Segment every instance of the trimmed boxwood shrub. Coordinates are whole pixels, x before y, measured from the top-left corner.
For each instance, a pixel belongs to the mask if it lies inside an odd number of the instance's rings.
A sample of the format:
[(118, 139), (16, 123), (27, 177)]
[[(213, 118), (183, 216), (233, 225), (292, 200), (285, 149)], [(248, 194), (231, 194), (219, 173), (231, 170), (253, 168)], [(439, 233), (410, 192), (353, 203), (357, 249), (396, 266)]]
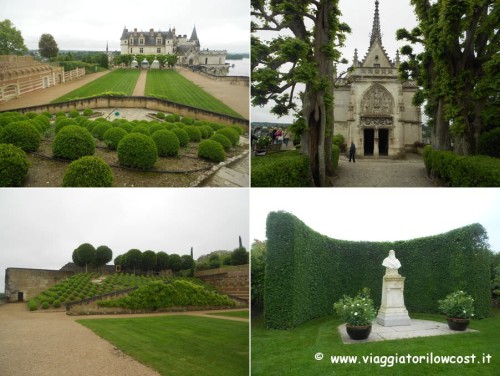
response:
[(207, 128), (204, 128), (200, 126), (196, 126), (197, 130), (198, 128), (201, 134), (202, 139), (207, 139), (208, 137), (208, 133), (206, 129)]
[(176, 119), (174, 115), (172, 114), (170, 114), (165, 116), (165, 121), (171, 123), (175, 123), (176, 121)]
[(12, 187), (21, 186), (26, 178), (28, 173), (30, 163), (24, 151), (20, 148), (11, 144), (0, 144), (0, 186), (5, 187)]
[(46, 300), (45, 302), (43, 302), (41, 307), (43, 308), (41, 309), (48, 309), (50, 305), (49, 304)]
[(39, 132), (33, 125), (30, 121), (22, 121), (18, 122), (13, 122), (5, 126), (0, 141), (1, 143), (12, 144), (19, 147), (25, 151), (29, 152), (37, 150), (40, 144), (41, 140), (41, 136)]
[(161, 119), (165, 119), (165, 114), (161, 112), (158, 112), (156, 115), (157, 118)]
[(90, 116), (94, 113), (92, 109), (88, 108), (86, 108), (85, 110), (84, 108), (83, 115), (84, 116)]
[(80, 158), (84, 156), (93, 155), (95, 151), (95, 143), (89, 131), (77, 125), (70, 125), (63, 128), (56, 136), (52, 145), (53, 153), (54, 157), (57, 157), (72, 160)]
[(251, 181), (252, 187), (306, 187), (310, 185), (309, 168), (309, 163), (308, 158), (297, 151), (286, 151), (261, 157), (252, 157), (251, 168)]
[(214, 131), (215, 132), (221, 129), (223, 129), (227, 127), (223, 124), (214, 122), (208, 122), (208, 124)]
[(181, 147), (184, 147), (188, 145), (189, 141), (189, 136), (187, 132), (183, 129), (177, 128), (173, 128), (171, 131), (178, 137), (179, 141)]
[(219, 143), (213, 140), (205, 140), (200, 143), (198, 149), (198, 156), (201, 158), (207, 159), (214, 162), (220, 162), (225, 161), (226, 157), (223, 146)]
[(55, 123), (55, 133), (57, 133), (64, 127), (70, 125), (78, 125), (78, 124), (75, 119), (72, 119), (64, 117), (57, 117)]
[(57, 308), (61, 307), (61, 302), (59, 300), (55, 300), (53, 303), (53, 305), (56, 309)]
[(52, 114), (50, 112), (46, 111), (44, 112), (41, 113), (43, 114), (40, 114), (49, 119), (51, 119), (52, 118)]
[(93, 137), (94, 137), (99, 140), (103, 140), (104, 139), (104, 135), (108, 130), (112, 128), (111, 123), (110, 125), (107, 121), (105, 122), (99, 122), (93, 127), (92, 132)]
[(384, 268), (381, 264), (390, 249), (394, 249), (402, 265), (399, 271), (405, 278), (405, 305), (410, 312), (425, 312), (438, 313), (437, 301), (457, 289), (466, 291), (474, 297), (474, 306), (477, 318), (489, 316), (491, 302), (490, 291), (490, 261), (491, 253), (488, 249), (486, 232), (480, 224), (474, 224), (439, 235), (404, 241), (388, 242), (363, 242), (332, 239), (313, 231), (295, 216), (284, 212), (273, 212), (268, 215), (266, 228), (267, 246), (264, 301), (266, 326), (270, 328), (283, 329), (291, 328), (316, 317), (333, 314), (333, 303), (346, 295), (354, 295), (367, 285), (377, 294), (373, 295), (376, 306), (380, 305)]
[(131, 133), (122, 138), (122, 139), (118, 145), (117, 151), (120, 164), (124, 166), (142, 169), (146, 170), (152, 168), (158, 157), (158, 153), (155, 142), (150, 137), (140, 133)]
[(187, 126), (183, 128), (188, 134), (189, 136), (189, 140), (192, 142), (198, 142), (201, 140), (202, 136), (202, 134), (199, 128), (195, 126)]
[(70, 118), (75, 118), (79, 116), (80, 116), (79, 110), (78, 112), (76, 109), (74, 109), (68, 112), (70, 113), (68, 114)]
[(137, 125), (135, 126), (134, 126), (130, 133), (138, 133), (146, 135), (150, 135), (148, 127), (143, 125)]
[(205, 129), (207, 133), (207, 137), (205, 138), (210, 138), (214, 133), (213, 129), (209, 126), (207, 125), (203, 125), (202, 124), (201, 129)]
[(117, 126), (122, 129), (123, 129), (128, 133), (130, 133), (134, 127), (132, 124), (128, 123), (123, 123)]
[(231, 125), (230, 128), (235, 130), (237, 131), (239, 135), (243, 135), (244, 134), (244, 130), (241, 126), (237, 125)]
[(72, 162), (67, 169), (63, 178), (63, 187), (112, 187), (113, 175), (111, 169), (103, 159), (92, 156), (86, 156)]
[(128, 134), (127, 131), (119, 127), (112, 127), (105, 132), (103, 136), (104, 141), (109, 148), (115, 150), (117, 149), (119, 141), (126, 135)]
[(193, 125), (194, 121), (195, 120), (189, 117), (184, 117), (181, 119), (181, 123), (182, 122), (187, 125)]
[(29, 312), (30, 311), (34, 311), (38, 309), (38, 307), (37, 303), (33, 300), (29, 300), (28, 303)]
[(151, 137), (155, 143), (157, 147), (158, 153), (161, 156), (165, 156), (169, 157), (178, 155), (178, 153), (180, 146), (179, 140), (177, 136), (173, 132), (166, 130), (159, 130), (153, 133)]
[(165, 123), (153, 123), (149, 128), (149, 134), (152, 135), (157, 131), (160, 130), (165, 130), (167, 129)]
[(221, 144), (226, 151), (230, 149), (232, 145), (230, 140), (225, 136), (222, 134), (213, 134), (209, 139), (217, 142)]
[(479, 154), (486, 155), (491, 157), (500, 158), (500, 126), (490, 131), (481, 134), (479, 141)]
[(235, 130), (231, 128), (227, 127), (220, 129), (215, 133), (222, 134), (228, 138), (231, 142), (233, 146), (234, 146), (238, 145), (239, 141), (239, 137), (240, 137), (239, 133)]
[(173, 130), (174, 129), (179, 127), (174, 123), (164, 123), (165, 129), (169, 130)]

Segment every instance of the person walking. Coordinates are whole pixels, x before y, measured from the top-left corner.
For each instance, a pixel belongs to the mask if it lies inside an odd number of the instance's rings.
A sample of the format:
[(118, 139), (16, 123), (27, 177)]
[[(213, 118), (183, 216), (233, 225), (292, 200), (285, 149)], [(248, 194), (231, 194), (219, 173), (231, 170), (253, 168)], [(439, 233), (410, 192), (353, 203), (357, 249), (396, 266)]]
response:
[(352, 158), (353, 162), (354, 164), (355, 162), (355, 155), (356, 149), (355, 145), (353, 141), (351, 141), (351, 144), (349, 150), (349, 161), (350, 163)]
[(290, 137), (290, 133), (288, 129), (289, 128), (285, 129), (284, 133), (283, 134), (283, 141), (286, 147), (288, 146), (288, 144)]

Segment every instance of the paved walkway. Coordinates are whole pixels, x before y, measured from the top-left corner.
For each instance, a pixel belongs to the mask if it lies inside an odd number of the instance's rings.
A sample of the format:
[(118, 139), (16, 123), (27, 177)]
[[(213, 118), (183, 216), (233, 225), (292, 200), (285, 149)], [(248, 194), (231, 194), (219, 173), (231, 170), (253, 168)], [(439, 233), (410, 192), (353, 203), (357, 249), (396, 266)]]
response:
[(10, 110), (13, 109), (46, 104), (72, 91), (109, 73), (111, 71), (105, 71), (103, 72), (90, 74), (86, 75), (81, 78), (58, 85), (24, 95), (19, 98), (14, 99), (0, 105), (0, 111)]
[(148, 70), (141, 70), (141, 71), (134, 90), (132, 95), (135, 96), (144, 96), (145, 94), (146, 82)]
[(350, 339), (346, 331), (345, 324), (339, 325), (338, 330), (344, 344), (361, 343), (387, 340), (402, 339), (433, 336), (458, 334), (465, 333), (476, 332), (476, 330), (468, 329), (462, 332), (450, 330), (446, 323), (442, 323), (425, 320), (411, 320), (411, 325), (407, 326), (401, 326), (385, 327), (380, 325), (375, 322), (372, 325), (372, 330), (369, 337), (365, 340), (354, 340)]

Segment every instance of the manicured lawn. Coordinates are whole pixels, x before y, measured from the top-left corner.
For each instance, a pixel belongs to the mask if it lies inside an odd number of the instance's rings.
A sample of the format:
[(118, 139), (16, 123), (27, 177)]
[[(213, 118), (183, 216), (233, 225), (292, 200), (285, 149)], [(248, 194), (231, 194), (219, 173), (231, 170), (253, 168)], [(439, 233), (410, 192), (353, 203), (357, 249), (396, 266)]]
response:
[(248, 319), (249, 317), (249, 311), (247, 310), (245, 311), (238, 311), (228, 312), (212, 313), (208, 314), (211, 315), (220, 316), (224, 316), (235, 317), (244, 318)]
[(140, 72), (137, 70), (131, 70), (125, 69), (123, 70), (115, 70), (109, 73), (104, 76), (89, 83), (53, 101), (52, 103), (67, 101), (73, 99), (95, 96), (107, 92), (119, 92), (124, 93), (127, 95), (131, 95), (135, 87)]
[(215, 98), (193, 83), (178, 73), (172, 70), (164, 70), (160, 71), (152, 70), (148, 72), (145, 95), (167, 99), (179, 103), (211, 111), (241, 118), (241, 115), (236, 112), (219, 100)]
[(93, 319), (77, 320), (80, 324), (84, 325), (131, 357), (165, 375), (213, 375), (244, 376), (248, 375), (249, 343), (247, 323), (218, 319), (179, 315), (141, 318), (125, 318)]
[[(497, 375), (500, 368), (500, 349), (498, 337), (500, 329), (500, 313), (497, 309), (494, 317), (471, 322), (470, 328), (480, 332), (411, 339), (344, 345), (337, 331), (340, 320), (332, 317), (319, 318), (308, 322), (292, 330), (266, 330), (262, 316), (252, 319), (252, 375), (401, 375)], [(364, 364), (361, 356), (374, 356), (407, 355), (424, 355), (432, 353), (436, 355), (476, 356), (476, 364), (395, 364), (391, 367), (383, 367), (379, 364)], [(341, 355), (357, 356), (359, 364), (332, 364), (330, 356)], [(443, 316), (418, 314), (411, 314), (412, 318), (445, 322)], [(477, 364), (483, 362), (483, 354), (491, 354), (490, 364)], [(323, 360), (314, 360), (317, 353), (325, 354)]]

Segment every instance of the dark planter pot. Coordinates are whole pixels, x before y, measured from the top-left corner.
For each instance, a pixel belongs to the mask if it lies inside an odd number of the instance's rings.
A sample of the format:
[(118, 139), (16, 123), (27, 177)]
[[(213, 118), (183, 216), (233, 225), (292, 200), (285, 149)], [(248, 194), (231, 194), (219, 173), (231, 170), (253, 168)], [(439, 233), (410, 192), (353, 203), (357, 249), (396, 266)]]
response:
[(370, 334), (372, 329), (372, 325), (362, 326), (353, 326), (346, 324), (346, 327), (347, 333), (351, 339), (356, 340), (363, 340), (368, 338)]
[(447, 318), (448, 325), (451, 330), (458, 331), (465, 331), (467, 328), (469, 324), (469, 319), (453, 318)]

